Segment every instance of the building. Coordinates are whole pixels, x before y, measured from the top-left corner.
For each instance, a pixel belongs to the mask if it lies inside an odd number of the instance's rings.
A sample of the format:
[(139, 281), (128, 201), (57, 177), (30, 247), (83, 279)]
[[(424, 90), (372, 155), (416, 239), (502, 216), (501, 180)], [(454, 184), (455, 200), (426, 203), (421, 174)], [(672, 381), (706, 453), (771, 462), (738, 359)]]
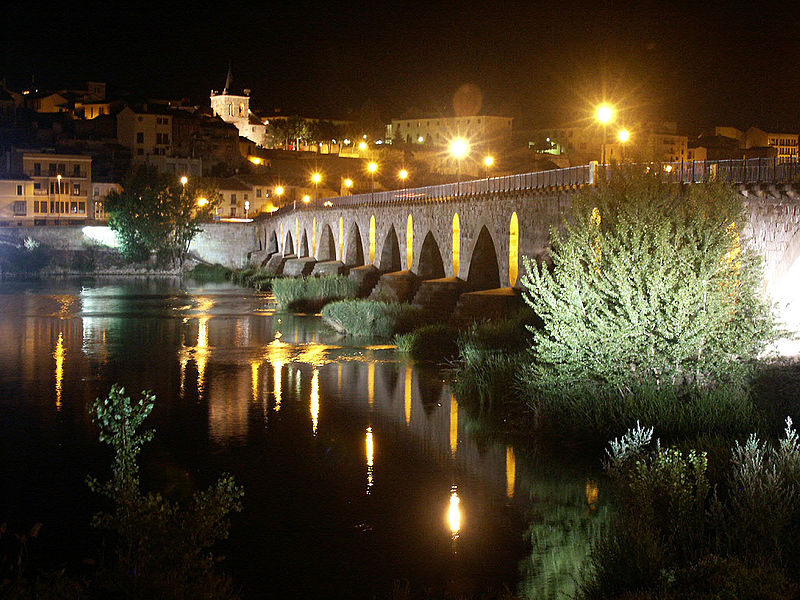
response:
[(13, 150), (3, 154), (0, 166), (0, 177), (4, 177), (4, 187), (2, 200), (3, 204), (12, 203), (11, 210), (2, 209), (3, 216), (9, 214), (10, 222), (30, 225), (37, 224), (63, 224), (73, 222), (82, 222), (95, 217), (90, 192), (92, 185), (92, 157), (84, 155)]
[(157, 105), (150, 106), (145, 105), (138, 110), (127, 105), (117, 116), (117, 139), (120, 145), (130, 148), (133, 161), (143, 162), (147, 156), (173, 156), (172, 137), (172, 112), (167, 108)]
[(119, 183), (111, 182), (92, 182), (92, 203), (94, 207), (94, 216), (95, 220), (108, 221), (108, 215), (105, 209), (105, 204), (108, 194), (112, 192), (122, 192), (122, 187)]
[(228, 177), (212, 179), (212, 184), (220, 195), (221, 201), (217, 209), (217, 215), (221, 217), (251, 217), (260, 213), (272, 212), (278, 208), (273, 195), (273, 187), (261, 178)]
[(34, 192), (32, 180), (25, 175), (17, 175), (5, 174), (0, 176), (0, 227), (6, 227), (16, 225), (22, 226), (32, 224)]
[(238, 167), (242, 159), (239, 144), (239, 131), (233, 124), (227, 123), (219, 117), (211, 117), (178, 109), (173, 116), (173, 149), (176, 155), (201, 159), (205, 176), (215, 171), (233, 171)]
[(465, 137), (474, 145), (480, 145), (508, 140), (512, 137), (513, 119), (508, 117), (479, 115), (468, 117), (441, 117), (406, 119), (395, 119), (387, 126), (386, 137), (390, 140), (400, 140), (407, 143), (443, 146), (448, 144), (455, 137)]
[(233, 124), (239, 132), (240, 136), (250, 140), (259, 146), (265, 147), (268, 141), (267, 136), (267, 127), (250, 109), (249, 103), (250, 97), (250, 89), (244, 89), (237, 93), (233, 88), (233, 81), (232, 74), (229, 68), (224, 89), (220, 92), (211, 89), (210, 96), (210, 102), (214, 117), (220, 117), (223, 121)]
[(756, 127), (750, 127), (744, 135), (743, 146), (746, 149), (757, 148), (775, 148), (778, 163), (798, 162), (798, 141), (800, 137), (797, 133), (768, 133)]

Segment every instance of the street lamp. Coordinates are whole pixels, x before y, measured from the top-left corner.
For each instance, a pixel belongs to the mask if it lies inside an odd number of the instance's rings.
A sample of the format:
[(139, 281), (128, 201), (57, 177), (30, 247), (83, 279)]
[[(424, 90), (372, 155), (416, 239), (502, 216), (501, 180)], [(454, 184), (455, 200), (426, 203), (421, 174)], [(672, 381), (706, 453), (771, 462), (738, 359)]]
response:
[(188, 182), (188, 177), (184, 175), (180, 179), (180, 183), (185, 187)]
[(403, 192), (405, 192), (405, 182), (409, 175), (409, 172), (404, 168), (400, 170), (398, 174), (398, 178), (401, 180)]
[(57, 214), (60, 214), (62, 212), (60, 203), (61, 191), (61, 186), (62, 176), (61, 174), (57, 174), (57, 200), (56, 204), (57, 208)]
[(371, 202), (374, 202), (374, 175), (378, 169), (378, 164), (373, 161), (366, 166), (370, 174), (371, 180)]
[(245, 219), (247, 219), (249, 214), (250, 205), (250, 201), (248, 200), (247, 199), (244, 203), (245, 213)]
[(492, 155), (488, 155), (484, 157), (483, 162), (485, 170), (485, 174), (488, 180), (488, 177), (489, 169), (494, 165), (495, 161), (494, 157)]
[(361, 141), (358, 146), (360, 151), (361, 149), (362, 151), (367, 149), (367, 143), (363, 141)]
[(621, 145), (621, 160), (624, 161), (625, 153), (625, 144), (629, 141), (630, 137), (630, 132), (626, 129), (621, 129), (618, 133), (618, 139)]
[(322, 175), (318, 172), (314, 172), (312, 176), (312, 182), (314, 183), (315, 189), (315, 193), (314, 198), (315, 202), (317, 201), (318, 197), (318, 186), (322, 179)]
[(613, 107), (606, 103), (602, 103), (597, 107), (595, 117), (598, 122), (603, 126), (603, 137), (601, 153), (601, 161), (604, 165), (606, 161), (605, 154), (605, 148), (607, 141), (607, 125), (614, 120), (615, 112)]
[(466, 157), (469, 153), (470, 148), (469, 143), (465, 138), (457, 137), (450, 142), (449, 149), (450, 154), (457, 160), (457, 195), (460, 195), (460, 170), (461, 160)]
[(208, 205), (209, 201), (206, 197), (202, 197), (197, 199), (197, 205), (200, 207), (204, 207)]
[(306, 194), (307, 195), (304, 195), (302, 199), (303, 203), (308, 204), (311, 200), (311, 199), (310, 195)]

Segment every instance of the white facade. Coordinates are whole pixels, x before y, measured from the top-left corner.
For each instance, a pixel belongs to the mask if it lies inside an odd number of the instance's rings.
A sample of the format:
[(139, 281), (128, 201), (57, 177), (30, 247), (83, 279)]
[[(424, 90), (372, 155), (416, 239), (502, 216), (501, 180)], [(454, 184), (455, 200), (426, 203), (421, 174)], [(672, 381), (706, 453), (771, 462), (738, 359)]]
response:
[(443, 146), (448, 144), (454, 137), (463, 137), (469, 139), (471, 144), (478, 145), (505, 140), (511, 138), (513, 118), (495, 116), (473, 116), (469, 117), (442, 117), (407, 119), (394, 119), (387, 128), (387, 139), (401, 139), (407, 143), (423, 144)]
[(239, 131), (239, 135), (262, 147), (267, 144), (267, 126), (260, 121), (249, 109), (249, 90), (244, 90), (243, 94), (233, 94), (224, 89), (220, 94), (212, 90), (210, 96), (211, 106), (214, 116), (219, 116), (224, 121), (233, 124)]

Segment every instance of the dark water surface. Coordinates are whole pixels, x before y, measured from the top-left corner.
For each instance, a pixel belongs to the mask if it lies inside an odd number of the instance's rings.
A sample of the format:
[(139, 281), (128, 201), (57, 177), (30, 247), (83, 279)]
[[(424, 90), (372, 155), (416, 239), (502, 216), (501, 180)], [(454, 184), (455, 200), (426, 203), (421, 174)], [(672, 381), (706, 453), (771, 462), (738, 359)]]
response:
[(228, 471), (245, 487), (245, 510), (233, 518), (231, 537), (220, 550), (244, 597), (382, 598), (395, 596), (476, 597), (506, 587), (522, 596), (549, 598), (568, 592), (575, 583), (566, 572), (581, 561), (597, 526), (594, 482), (579, 474), (559, 475), (566, 467), (539, 464), (521, 449), (487, 440), (437, 373), (407, 363), (392, 346), (354, 342), (327, 330), (318, 317), (277, 314), (269, 296), (224, 284), (200, 284), (176, 280), (94, 281), (0, 282), (0, 520), (21, 531), (39, 520), (45, 524), (38, 550), (53, 563), (68, 564), (95, 553), (99, 537), (87, 524), (100, 504), (83, 483), (88, 473), (107, 477), (111, 453), (99, 443), (86, 407), (118, 381), (130, 392), (152, 389), (158, 397), (150, 423), (157, 435), (142, 455), (145, 484), (182, 498)]

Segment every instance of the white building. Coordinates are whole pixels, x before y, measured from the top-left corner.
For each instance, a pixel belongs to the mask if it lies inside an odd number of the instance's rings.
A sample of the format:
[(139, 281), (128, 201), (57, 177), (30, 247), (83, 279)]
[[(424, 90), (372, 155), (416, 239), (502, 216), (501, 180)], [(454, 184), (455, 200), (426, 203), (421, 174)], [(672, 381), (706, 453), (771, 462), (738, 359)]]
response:
[(511, 139), (513, 119), (508, 117), (494, 116), (472, 116), (470, 117), (441, 117), (406, 119), (393, 119), (386, 132), (387, 138), (391, 140), (400, 139), (407, 143), (443, 146), (448, 144), (454, 137), (463, 137), (469, 140), (472, 145), (481, 145)]
[(240, 136), (250, 140), (259, 146), (267, 146), (267, 126), (251, 112), (249, 105), (250, 89), (244, 89), (241, 93), (237, 93), (233, 90), (231, 69), (229, 69), (225, 87), (220, 93), (212, 89), (210, 96), (210, 103), (214, 116), (218, 116), (226, 122), (231, 123), (237, 127)]

